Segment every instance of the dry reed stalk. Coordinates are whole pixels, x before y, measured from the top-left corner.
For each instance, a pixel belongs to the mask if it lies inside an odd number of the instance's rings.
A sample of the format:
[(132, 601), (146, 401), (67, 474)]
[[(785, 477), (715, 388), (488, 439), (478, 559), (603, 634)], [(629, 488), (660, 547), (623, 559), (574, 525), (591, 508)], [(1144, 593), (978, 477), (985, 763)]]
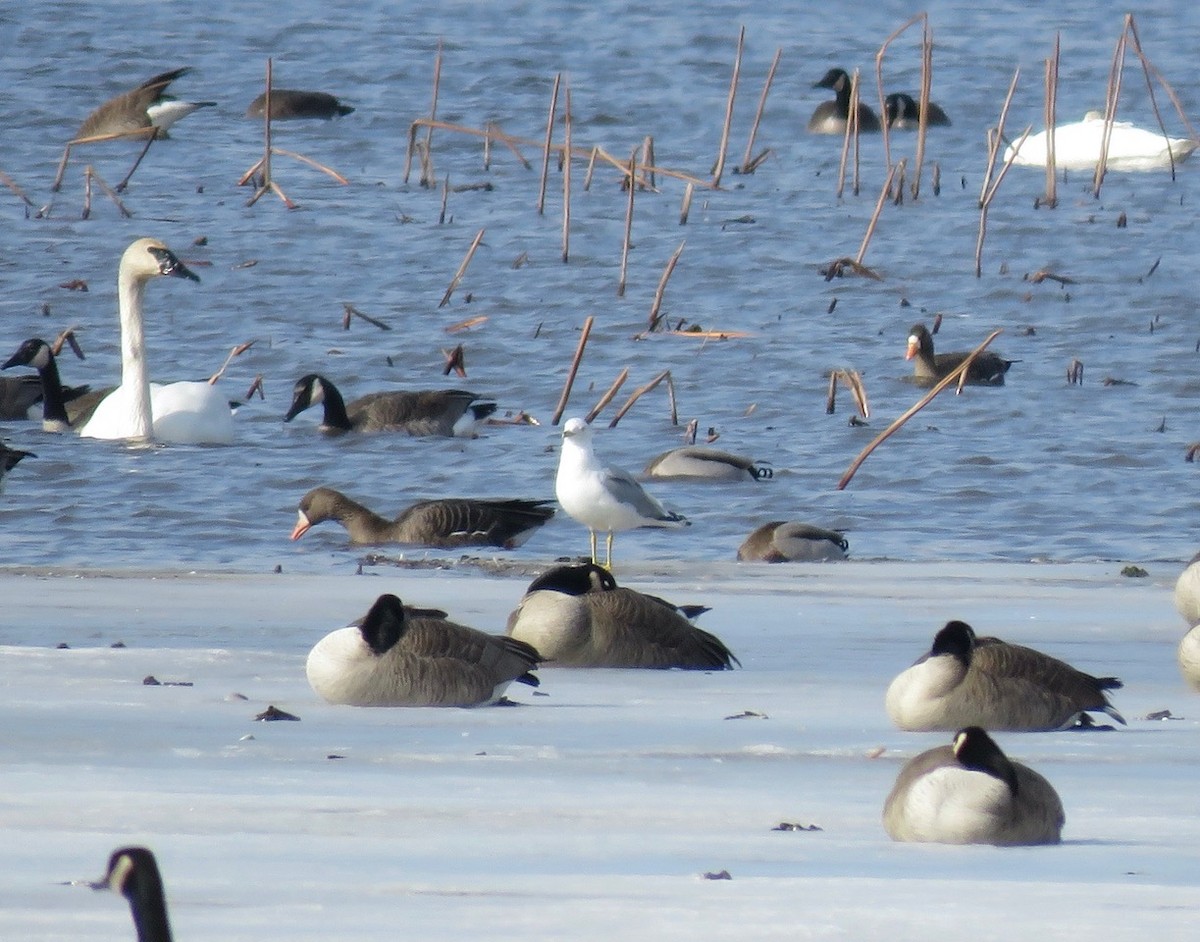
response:
[(60, 333), (50, 345), (52, 353), (57, 357), (61, 354), (64, 344), (69, 346), (76, 357), (80, 360), (87, 360), (76, 336), (76, 331), (79, 329), (77, 324), (67, 328)]
[(988, 158), (978, 203), (982, 206), (985, 201), (988, 190), (992, 183), (996, 160), (999, 153), (999, 148), (1004, 139), (1004, 128), (1007, 116), (1018, 82), (1020, 74), (1019, 66), (1014, 72), (1004, 103), (1001, 110), (997, 127), (989, 132), (989, 143)]
[(348, 179), (335, 170), (311, 158), (293, 151), (277, 147), (272, 147), (272, 154), (286, 156), (320, 171), (331, 177), (338, 183), (342, 185), (349, 185)]
[(690, 209), (694, 194), (694, 184), (688, 183), (685, 188), (685, 190), (681, 205), (679, 225), (686, 225), (689, 217)]
[(660, 310), (667, 283), (677, 264), (686, 243), (685, 239), (677, 248), (670, 257), (658, 284), (648, 317), (647, 333), (657, 330), (661, 317)]
[(664, 370), (648, 383), (634, 391), (625, 403), (610, 422), (608, 428), (614, 428), (624, 416), (643, 395), (651, 391), (665, 380), (670, 380), (671, 374), (669, 369)]
[(90, 164), (86, 171), (95, 181), (116, 206), (123, 217), (128, 218), (132, 218), (132, 214), (126, 207), (114, 189), (108, 185), (101, 175), (93, 170)]
[(625, 367), (616, 378), (609, 388), (591, 410), (584, 417), (586, 423), (590, 424), (596, 417), (611, 401), (615, 396), (628, 377), (629, 373), (629, 368)]
[(676, 392), (672, 375), (668, 370), (666, 378), (668, 398), (671, 422), (672, 426), (678, 426), (678, 414)]
[[(68, 164), (72, 149), (77, 145), (103, 142), (127, 138), (140, 138), (146, 135), (146, 129), (139, 128), (133, 130), (94, 135), (70, 140), (64, 147), (51, 188), (51, 192), (59, 192)], [(150, 137), (158, 136), (156, 129)]]
[(594, 315), (589, 315), (585, 320), (577, 347), (571, 363), (565, 383), (551, 420), (551, 424), (557, 426), (569, 400), (570, 395), (594, 321)]
[(869, 405), (864, 385), (857, 370), (837, 369), (831, 371), (826, 407), (827, 414), (835, 414), (836, 391), (838, 384), (843, 385), (850, 390), (859, 412), (865, 420), (869, 418)]
[(851, 87), (851, 116), (849, 124), (852, 129), (853, 147), (853, 175), (852, 192), (856, 197), (860, 192), (860, 129), (859, 112), (860, 94), (860, 73), (857, 68), (852, 76)]
[(1045, 123), (1047, 138), (1046, 183), (1045, 204), (1052, 208), (1057, 207), (1056, 142), (1056, 134), (1057, 120), (1056, 116), (1057, 86), (1060, 63), (1060, 33), (1056, 32), (1052, 56), (1045, 61)]
[(585, 175), (583, 188), (585, 192), (589, 191), (594, 171), (596, 161), (600, 148), (594, 145), (589, 154), (587, 168)]
[(148, 152), (152, 143), (160, 137), (159, 128), (154, 128), (152, 133), (148, 137), (144, 146), (138, 156), (129, 170), (115, 188), (116, 192), (123, 192), (127, 187), (132, 176)]
[(886, 117), (886, 99), (883, 81), (882, 64), (889, 45), (910, 27), (923, 19), (927, 19), (927, 13), (918, 13), (892, 32), (881, 45), (875, 56), (876, 83), (884, 144), (884, 152), (886, 165), (890, 168), (892, 164), (890, 152), (890, 135)]
[(562, 76), (561, 72), (556, 74), (553, 84), (544, 140), (539, 188), (537, 202), (537, 213), (543, 216), (552, 143), (554, 122), (556, 117), (558, 104), (558, 97)]
[(648, 182), (651, 189), (657, 190), (657, 184), (656, 175), (653, 169), (655, 162), (654, 139), (650, 134), (644, 137), (642, 145), (642, 155), (640, 163), (643, 167), (651, 168), (648, 177)]
[[(932, 77), (932, 53), (933, 47), (931, 27), (927, 16), (925, 16), (922, 37), (922, 64), (917, 143), (915, 159), (914, 177), (911, 187), (912, 199), (919, 199), (920, 188), (928, 130), (928, 118)], [(884, 117), (886, 123), (886, 113)]]
[(491, 154), (492, 139), (490, 131), (493, 126), (490, 121), (485, 127), (483, 155), (483, 168), (485, 172), (490, 170)]
[(1093, 196), (1098, 199), (1107, 168), (1107, 156), (1121, 89), (1124, 61), (1128, 35), (1128, 13), (1125, 25), (1118, 40), (1114, 53), (1107, 90), (1104, 131), (1102, 136), (1100, 152), (1093, 178)]
[(761, 161), (761, 157), (755, 160), (751, 157), (758, 131), (765, 109), (767, 99), (782, 53), (782, 48), (777, 48), (767, 73), (747, 142), (742, 162), (738, 169), (738, 173), (745, 174), (753, 173)]
[(432, 142), (433, 132), (437, 116), (437, 111), (443, 55), (443, 40), (439, 37), (436, 50), (434, 68), (429, 119), (424, 147), (425, 155), (423, 164), (425, 160), (431, 165), (428, 174), (423, 170), (420, 186), (425, 187), (433, 185), (432, 164)]
[(571, 174), (572, 162), (570, 158), (572, 139), (572, 113), (570, 84), (569, 79), (565, 89), (564, 108), (564, 154), (566, 158), (563, 164), (563, 207), (562, 230), (562, 247), (561, 256), (564, 264), (569, 261), (570, 249)]
[(489, 319), (488, 315), (477, 315), (460, 322), (447, 326), (443, 330), (447, 333), (458, 333), (486, 323)]
[(410, 124), (402, 179), (406, 185), (409, 181), (412, 163), (412, 158), (417, 146), (416, 137), (419, 126), (418, 122), (415, 121)]
[(215, 385), (218, 380), (222, 377), (231, 361), (252, 347), (256, 341), (253, 340), (234, 346), (222, 365), (207, 381), (209, 385)]
[(84, 174), (85, 189), (83, 206), (81, 216), (82, 220), (90, 218), (91, 211), (92, 189), (92, 180), (93, 172), (92, 168), (89, 164), (85, 169)]
[(635, 150), (630, 157), (628, 167), (628, 193), (626, 214), (621, 256), (617, 297), (624, 297), (626, 288), (628, 257), (631, 241), (631, 233), (634, 205), (634, 196), (636, 189), (637, 151)]
[[(1171, 101), (1188, 133), (1189, 138), (1195, 140), (1198, 136), (1187, 116), (1182, 104), (1173, 88), (1161, 73), (1145, 55), (1142, 49), (1135, 19), (1129, 14), (1128, 19), (1128, 28), (1134, 43), (1134, 49), (1143, 67), (1153, 110), (1165, 137), (1167, 133), (1158, 108), (1150, 77), (1156, 78)], [(1172, 153), (1173, 173), (1174, 171), (1174, 158)]]
[(441, 202), (439, 216), (439, 225), (444, 225), (446, 219), (448, 199), (450, 189), (449, 182), (449, 175), (447, 175), (444, 180), (442, 189)]
[(864, 448), (851, 464), (837, 484), (836, 490), (844, 490), (865, 460), (876, 448), (889, 438), (913, 416), (926, 406), (935, 397), (949, 385), (959, 380), (960, 376), (964, 376), (972, 363), (1003, 330), (996, 330), (991, 333), (963, 362), (944, 378), (915, 404), (893, 422)]
[(906, 162), (902, 159), (900, 163), (890, 168), (883, 187), (881, 191), (874, 211), (868, 225), (855, 260), (856, 265), (862, 266), (870, 240), (877, 226), (879, 218), (888, 195), (891, 191), (892, 183), (898, 171), (902, 172)]
[(342, 302), (344, 311), (343, 322), (343, 330), (349, 330), (352, 317), (356, 316), (381, 330), (388, 331), (392, 329), (390, 325), (382, 321), (368, 315), (359, 310), (352, 304), (348, 302)]
[(451, 351), (442, 350), (443, 355), (445, 360), (442, 372), (444, 376), (449, 375), (450, 372), (454, 372), (459, 378), (466, 379), (467, 375), (465, 364), (465, 352), (463, 344), (459, 343)]
[[(1007, 159), (1000, 173), (983, 198), (980, 208), (980, 219), (975, 258), (975, 274), (977, 278), (981, 278), (982, 266), (982, 253), (986, 235), (986, 227), (988, 211), (991, 203), (1025, 141), (1029, 135), (1033, 125), (1029, 125), (1024, 131), (1016, 143), (1011, 157)], [(993, 153), (989, 161), (990, 166), (1002, 139), (1000, 134), (996, 132), (993, 144)]]
[(486, 229), (481, 228), (476, 234), (459, 267), (447, 288), (438, 306), (439, 309), (449, 303), (450, 298), (460, 282), (476, 250), (481, 243)]
[(736, 48), (734, 64), (728, 95), (718, 154), (713, 171), (712, 188), (718, 189), (723, 173), (734, 108), (744, 46), (745, 29), (744, 24), (740, 29)]

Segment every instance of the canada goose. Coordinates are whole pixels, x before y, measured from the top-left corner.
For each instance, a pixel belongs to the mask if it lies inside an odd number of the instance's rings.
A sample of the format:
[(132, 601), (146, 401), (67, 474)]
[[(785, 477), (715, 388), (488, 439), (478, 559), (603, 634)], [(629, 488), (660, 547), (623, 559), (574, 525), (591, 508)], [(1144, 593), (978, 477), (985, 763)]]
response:
[(523, 545), (531, 535), (554, 515), (555, 511), (547, 500), (499, 499), (495, 500), (462, 498), (418, 501), (403, 511), (392, 521), (387, 520), (334, 489), (320, 486), (309, 491), (300, 499), (297, 522), (291, 534), (291, 540), (297, 540), (312, 527), (326, 520), (334, 520), (347, 529), (351, 542), (357, 544), (400, 543), (449, 548), (467, 546), (493, 546), (512, 549)]
[(738, 661), (719, 638), (693, 625), (687, 613), (705, 611), (704, 607), (684, 608), (629, 588), (619, 587), (610, 572), (595, 563), (557, 566), (533, 580), (507, 622), (507, 633), (536, 647), (546, 662), (556, 666), (583, 667), (718, 670), (730, 669)]
[[(810, 133), (825, 134), (845, 134), (850, 111), (851, 79), (848, 73), (840, 68), (830, 68), (822, 78), (813, 84), (812, 88), (823, 88), (835, 91), (836, 99), (821, 103), (814, 111), (806, 127)], [(859, 132), (864, 133), (881, 131), (880, 121), (871, 108), (860, 99), (857, 110)]]
[(61, 381), (56, 358), (50, 345), (40, 338), (30, 338), (22, 343), (17, 350), (0, 368), (5, 369), (20, 365), (31, 366), (38, 370), (37, 385), (42, 406), (43, 430), (51, 432), (61, 432), (69, 430), (73, 425), (85, 423), (97, 406), (113, 388), (91, 391), (88, 386), (76, 387), (64, 387)]
[[(913, 130), (918, 129), (920, 116), (919, 102), (911, 95), (904, 93), (892, 93), (885, 98), (884, 116), (889, 128)], [(927, 126), (948, 126), (952, 123), (944, 110), (934, 102), (930, 101), (927, 108)]]
[(367, 432), (392, 431), (417, 436), (475, 437), (478, 424), (497, 409), (496, 403), (464, 390), (381, 391), (365, 395), (346, 404), (341, 394), (331, 381), (318, 374), (308, 374), (295, 383), (291, 407), (283, 420), (288, 423), (301, 412), (318, 403), (323, 404), (323, 417), (318, 429), (327, 434), (339, 434), (350, 431)]
[(0, 486), (3, 486), (3, 481), (7, 473), (23, 459), (29, 457), (37, 457), (32, 452), (9, 448), (0, 441)]
[[(271, 117), (272, 121), (300, 119), (322, 119), (326, 120), (351, 114), (356, 110), (352, 107), (343, 104), (334, 96), (326, 92), (272, 88), (271, 93)], [(256, 97), (249, 106), (245, 114), (248, 118), (264, 118), (266, 92)]]
[(444, 619), (443, 614), (404, 607), (394, 594), (381, 594), (365, 616), (348, 626), (329, 633), (312, 648), (306, 662), (306, 675), (313, 690), (329, 703), (357, 706), (447, 706), (468, 707), (497, 701), (512, 681), (538, 686), (538, 680), (531, 672), (542, 658), (532, 646), (511, 637), (491, 635)]
[(1065, 816), (1061, 800), (1052, 786), (1040, 773), (1008, 758), (982, 728), (971, 726), (958, 731), (952, 744), (929, 749), (905, 763), (883, 807), (883, 825), (892, 840), (952, 844), (1031, 845), (1060, 843)]
[(1104, 712), (1121, 724), (1126, 722), (1109, 701), (1104, 691), (1121, 688), (1121, 681), (1113, 677), (1096, 678), (1042, 652), (989, 637), (976, 638), (973, 628), (961, 621), (950, 621), (936, 634), (929, 652), (892, 681), (885, 698), (888, 715), (900, 729), (915, 731), (954, 730), (974, 724), (994, 731), (1036, 731), (1061, 729), (1076, 725), (1092, 725), (1088, 711)]
[(1180, 643), (1177, 654), (1180, 668), (1185, 679), (1193, 688), (1200, 691), (1200, 553), (1193, 557), (1177, 579), (1174, 590), (1174, 601), (1177, 610), (1189, 626), (1189, 630)]
[(122, 352), (122, 383), (98, 404), (90, 419), (80, 429), (80, 436), (104, 439), (135, 439), (184, 444), (232, 442), (234, 433), (229, 401), (207, 382), (177, 382), (165, 385), (150, 384), (143, 329), (143, 299), (147, 281), (163, 275), (200, 281), (163, 243), (155, 239), (143, 238), (132, 243), (122, 255), (118, 276), (118, 289)]
[[(41, 383), (36, 376), (20, 376), (0, 377), (0, 421), (23, 420), (29, 418), (32, 409), (42, 401), (42, 392)], [(11, 360), (4, 368), (18, 363)]]
[[(213, 101), (192, 102), (180, 101), (164, 93), (171, 83), (191, 70), (186, 67), (165, 72), (150, 79), (133, 89), (108, 100), (89, 114), (75, 135), (76, 139), (125, 133), (131, 136), (147, 136), (153, 127), (159, 130), (158, 137), (164, 137), (168, 128), (197, 109), (217, 105)], [(144, 130), (144, 135), (132, 134)]]
[[(969, 353), (963, 352), (935, 354), (933, 338), (924, 324), (917, 323), (910, 328), (905, 356), (905, 360), (914, 360), (913, 375), (915, 382), (931, 386), (946, 377), (966, 359)], [(1005, 382), (1005, 375), (1015, 361), (1005, 359), (990, 351), (986, 350), (978, 355), (967, 371), (967, 384), (976, 385), (1002, 386)]]
[(593, 449), (593, 429), (581, 418), (570, 418), (563, 427), (560, 458), (556, 479), (556, 496), (563, 510), (574, 519), (589, 528), (592, 562), (597, 563), (597, 531), (607, 531), (606, 558), (605, 567), (611, 568), (613, 532), (640, 527), (676, 527), (689, 526), (691, 522), (677, 513), (667, 511), (626, 470), (602, 466)]
[(848, 542), (842, 533), (795, 521), (773, 521), (757, 527), (739, 547), (736, 558), (740, 561), (758, 561), (772, 563), (795, 561), (826, 561), (846, 559)]
[(648, 477), (665, 478), (698, 479), (713, 481), (763, 480), (773, 477), (773, 469), (757, 464), (749, 458), (716, 449), (697, 446), (684, 446), (667, 451), (653, 458), (646, 466), (644, 473)]
[(94, 890), (108, 889), (121, 894), (128, 900), (139, 942), (171, 942), (172, 935), (169, 923), (163, 884), (154, 854), (145, 847), (123, 847), (114, 851), (110, 856), (105, 876), (91, 885)]
[[(1106, 169), (1113, 171), (1145, 171), (1168, 168), (1187, 159), (1196, 148), (1197, 141), (1190, 139), (1168, 139), (1162, 132), (1138, 128), (1130, 123), (1113, 121), (1106, 160)], [(1061, 170), (1094, 170), (1099, 160), (1105, 128), (1104, 116), (1099, 111), (1089, 111), (1081, 122), (1059, 125), (1054, 130), (1055, 166)], [(1017, 142), (1010, 144), (1004, 158), (1023, 166), (1045, 167), (1048, 159), (1047, 131), (1029, 135), (1017, 150)]]

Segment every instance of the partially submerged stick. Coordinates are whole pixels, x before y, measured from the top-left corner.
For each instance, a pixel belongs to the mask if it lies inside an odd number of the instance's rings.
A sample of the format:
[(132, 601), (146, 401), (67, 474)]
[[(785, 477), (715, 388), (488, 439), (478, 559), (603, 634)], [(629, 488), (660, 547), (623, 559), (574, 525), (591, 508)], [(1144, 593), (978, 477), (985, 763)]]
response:
[(561, 258), (564, 263), (569, 262), (570, 248), (571, 174), (571, 163), (572, 115), (570, 83), (569, 79), (565, 88), (564, 107), (564, 153), (566, 158), (563, 165), (563, 208), (562, 231), (562, 245)]
[(235, 357), (239, 356), (253, 346), (256, 341), (252, 340), (233, 347), (220, 368), (208, 380), (209, 385), (215, 385), (224, 373), (229, 365)]
[(342, 322), (343, 330), (349, 331), (352, 318), (356, 316), (379, 329), (387, 331), (393, 329), (388, 324), (364, 313), (348, 302), (342, 302), (343, 306), (343, 320)]
[(627, 181), (628, 193), (624, 233), (622, 246), (617, 297), (624, 297), (626, 288), (628, 257), (631, 241), (631, 231), (634, 207), (634, 196), (636, 188), (637, 150), (630, 155)]
[(1045, 61), (1045, 123), (1047, 138), (1046, 183), (1045, 204), (1052, 208), (1057, 207), (1056, 144), (1056, 133), (1057, 121), (1056, 117), (1057, 85), (1060, 63), (1060, 33), (1056, 32), (1052, 56)]
[(763, 85), (755, 115), (748, 138), (743, 159), (738, 169), (738, 173), (745, 174), (753, 173), (762, 158), (752, 159), (752, 153), (760, 123), (764, 112), (767, 99), (782, 53), (782, 48), (777, 48)]
[(855, 264), (862, 266), (870, 240), (875, 230), (885, 202), (892, 186), (893, 179), (898, 171), (902, 172), (906, 162), (903, 159), (900, 163), (891, 167), (878, 199), (876, 206), (855, 259)]
[(447, 288), (438, 306), (440, 308), (446, 305), (455, 291), (484, 235), (486, 229), (480, 229), (474, 238), (467, 252), (458, 269)]
[(666, 285), (677, 264), (686, 243), (684, 239), (673, 253), (668, 261), (657, 287), (648, 317), (647, 333), (657, 330), (661, 317), (660, 312)]
[(589, 315), (584, 323), (579, 341), (559, 400), (551, 420), (552, 425), (558, 424), (569, 400), (571, 391), (594, 321), (594, 316)]
[(734, 65), (727, 100), (724, 120), (717, 159), (714, 166), (712, 185), (714, 189), (719, 188), (725, 162), (729, 136), (731, 126), (744, 46), (745, 30), (744, 24), (740, 29), (736, 49)]
[(634, 391), (609, 424), (608, 428), (614, 428), (624, 416), (643, 395), (651, 391), (664, 381), (670, 379), (670, 370), (664, 370), (648, 383)]
[(611, 401), (615, 396), (628, 377), (629, 373), (629, 367), (624, 367), (609, 388), (597, 403), (584, 417), (586, 422), (590, 424), (596, 417)]
[(553, 129), (557, 111), (559, 90), (562, 78), (562, 72), (556, 74), (552, 87), (551, 97), (544, 141), (542, 162), (537, 205), (537, 213), (543, 216), (552, 143)]

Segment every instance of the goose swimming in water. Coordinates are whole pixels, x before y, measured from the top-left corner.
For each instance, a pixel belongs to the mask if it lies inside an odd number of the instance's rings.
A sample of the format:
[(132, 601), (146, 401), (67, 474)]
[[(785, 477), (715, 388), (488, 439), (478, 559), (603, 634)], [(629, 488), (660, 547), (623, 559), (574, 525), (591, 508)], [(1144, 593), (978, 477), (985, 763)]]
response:
[(1123, 725), (1125, 720), (1109, 701), (1106, 692), (1123, 686), (1116, 677), (1094, 677), (1040, 651), (988, 637), (977, 638), (972, 627), (961, 621), (952, 621), (936, 634), (929, 652), (893, 680), (886, 693), (886, 711), (896, 727), (911, 731), (952, 731), (968, 726), (979, 726), (992, 731), (1047, 731), (1094, 723), (1088, 713), (1101, 711)]
[(643, 473), (649, 477), (717, 481), (764, 480), (773, 477), (772, 469), (745, 457), (720, 450), (699, 446), (684, 446), (667, 451), (651, 459)]
[(146, 284), (153, 279), (164, 276), (200, 281), (163, 243), (155, 239), (143, 238), (132, 243), (122, 255), (118, 275), (118, 292), (121, 327), (122, 383), (101, 401), (88, 421), (80, 429), (80, 436), (104, 439), (129, 439), (188, 444), (227, 444), (233, 441), (234, 429), (229, 402), (208, 382), (179, 382), (163, 385), (150, 383), (144, 338), (143, 303)]
[(88, 386), (76, 387), (64, 387), (61, 381), (56, 358), (50, 345), (40, 338), (30, 338), (22, 343), (10, 358), (0, 368), (5, 370), (18, 365), (31, 366), (38, 370), (38, 385), (42, 407), (43, 430), (51, 432), (65, 432), (75, 425), (85, 423), (100, 402), (111, 392), (112, 388), (91, 391)]
[[(1197, 141), (1190, 139), (1169, 139), (1160, 132), (1139, 128), (1128, 122), (1113, 122), (1106, 161), (1107, 170), (1133, 172), (1166, 169), (1187, 159), (1197, 147)], [(1054, 132), (1055, 166), (1061, 170), (1094, 170), (1099, 160), (1105, 128), (1104, 115), (1097, 111), (1089, 111), (1081, 122), (1058, 125)], [(1004, 158), (1022, 166), (1045, 167), (1048, 159), (1048, 133), (1044, 131), (1027, 137), (1018, 150), (1016, 142), (1009, 144)]]
[(846, 559), (849, 544), (841, 532), (829, 530), (796, 521), (771, 521), (755, 529), (739, 547), (736, 558), (740, 561), (758, 561), (770, 563), (816, 561), (829, 561)]
[(400, 432), (415, 436), (476, 437), (478, 425), (497, 409), (496, 403), (464, 390), (381, 391), (365, 395), (347, 404), (337, 387), (321, 374), (308, 374), (295, 383), (291, 407), (283, 419), (288, 423), (303, 411), (317, 404), (323, 404), (323, 416), (318, 430), (327, 434), (341, 434), (347, 432)]
[[(904, 93), (892, 93), (885, 98), (884, 119), (890, 129), (915, 130), (919, 128), (920, 114), (919, 102), (911, 95)], [(927, 109), (927, 127), (952, 125), (944, 110), (931, 100)]]
[(126, 133), (131, 137), (146, 136), (157, 128), (159, 137), (165, 137), (167, 129), (175, 123), (200, 108), (216, 106), (216, 101), (191, 102), (178, 100), (166, 94), (167, 86), (191, 70), (187, 66), (157, 75), (131, 90), (114, 97), (95, 109), (84, 121), (75, 135), (76, 139)]
[(953, 844), (1029, 845), (1059, 844), (1065, 819), (1062, 802), (1052, 785), (1041, 774), (1007, 757), (984, 730), (974, 726), (959, 730), (952, 744), (933, 748), (907, 761), (885, 803), (883, 814), (884, 829), (893, 840)]
[[(935, 354), (933, 337), (924, 324), (915, 324), (909, 331), (905, 359), (913, 361), (913, 377), (916, 382), (925, 385), (933, 385), (950, 374), (970, 355), (966, 352), (958, 352)], [(986, 349), (976, 357), (967, 371), (967, 384), (976, 385), (1002, 386), (1005, 382), (1005, 375), (1015, 361), (1005, 359)]]
[[(273, 88), (271, 92), (271, 121), (308, 119), (327, 120), (353, 113), (356, 108), (343, 104), (333, 95), (324, 92)], [(265, 91), (253, 100), (245, 113), (246, 118), (264, 118), (266, 95)]]
[[(807, 125), (808, 132), (819, 134), (845, 134), (850, 111), (851, 78), (847, 72), (840, 68), (832, 68), (811, 87), (830, 89), (836, 93), (835, 99), (821, 103), (814, 111)], [(857, 110), (859, 132), (866, 133), (882, 131), (880, 121), (871, 108), (860, 99)]]

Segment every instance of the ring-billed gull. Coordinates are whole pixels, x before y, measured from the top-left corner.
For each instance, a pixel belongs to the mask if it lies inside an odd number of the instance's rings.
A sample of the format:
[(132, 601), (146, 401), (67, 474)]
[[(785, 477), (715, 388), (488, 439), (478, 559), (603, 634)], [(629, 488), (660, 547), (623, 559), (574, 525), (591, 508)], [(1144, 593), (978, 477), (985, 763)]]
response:
[(556, 496), (563, 510), (574, 519), (588, 527), (590, 533), (592, 562), (597, 563), (597, 531), (605, 531), (607, 535), (605, 568), (610, 568), (614, 532), (641, 527), (679, 527), (691, 525), (689, 521), (677, 513), (668, 511), (626, 471), (602, 465), (592, 448), (593, 429), (581, 418), (572, 418), (565, 423), (562, 434), (562, 444), (556, 482)]

